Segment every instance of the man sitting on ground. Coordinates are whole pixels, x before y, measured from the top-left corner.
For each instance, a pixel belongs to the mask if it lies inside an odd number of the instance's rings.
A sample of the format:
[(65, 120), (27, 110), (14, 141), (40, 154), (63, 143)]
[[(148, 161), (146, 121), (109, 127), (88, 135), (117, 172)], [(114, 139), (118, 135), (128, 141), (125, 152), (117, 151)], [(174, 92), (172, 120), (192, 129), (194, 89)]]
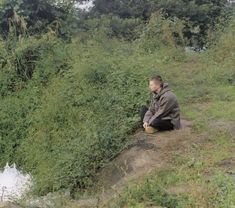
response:
[(163, 82), (161, 76), (157, 75), (158, 76), (153, 76), (149, 81), (149, 86), (150, 90), (152, 93), (152, 97), (151, 102), (149, 108), (145, 107), (147, 106), (142, 106), (141, 110), (140, 111), (141, 121), (146, 132), (149, 133), (154, 133), (157, 131), (164, 131), (168, 130), (179, 129), (181, 128), (180, 119), (180, 112), (179, 105), (177, 99), (175, 95), (170, 89), (168, 84)]

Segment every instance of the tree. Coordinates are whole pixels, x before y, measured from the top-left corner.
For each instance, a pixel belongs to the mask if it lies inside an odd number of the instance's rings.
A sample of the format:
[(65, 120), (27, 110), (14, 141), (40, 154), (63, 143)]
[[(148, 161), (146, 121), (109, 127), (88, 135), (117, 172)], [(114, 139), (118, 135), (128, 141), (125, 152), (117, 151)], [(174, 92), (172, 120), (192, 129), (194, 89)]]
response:
[[(167, 18), (171, 18), (177, 17), (185, 22), (184, 33), (185, 38), (188, 40), (188, 45), (202, 47), (205, 45), (209, 31), (214, 29), (216, 24), (219, 20), (224, 15), (227, 8), (227, 0), (112, 0), (114, 1), (106, 0), (94, 0), (94, 6), (87, 15), (88, 18), (93, 17), (98, 17), (109, 14), (123, 18), (138, 18), (143, 20), (148, 21), (152, 13), (154, 13), (160, 10), (164, 13)], [(83, 0), (77, 0), (80, 2), (86, 2)]]
[[(97, 0), (93, 1), (94, 5), (89, 14), (90, 15), (94, 17), (95, 16), (99, 16), (105, 14), (112, 14), (117, 16), (121, 18), (135, 18), (148, 19), (150, 16), (154, 7), (155, 3), (153, 0), (112, 0), (114, 1), (106, 0)], [(77, 2), (83, 3), (85, 2), (89, 2), (89, 0), (77, 0)]]
[(163, 9), (163, 10), (168, 17), (173, 17), (175, 16), (181, 19), (187, 21), (184, 30), (184, 35), (188, 40), (188, 45), (203, 47), (206, 42), (208, 31), (214, 29), (216, 24), (221, 16), (223, 16), (227, 1), (225, 0), (176, 0), (178, 1), (172, 0), (159, 0), (158, 3), (158, 7)]
[(4, 0), (0, 6), (0, 30), (4, 37), (8, 35), (12, 26), (15, 27), (15, 33), (17, 36), (21, 35), (26, 32), (31, 35), (34, 34), (41, 34), (48, 30), (48, 25), (53, 30), (61, 34), (61, 26), (68, 18), (71, 13), (72, 3), (69, 1), (65, 3), (58, 3), (57, 1), (43, 0)]

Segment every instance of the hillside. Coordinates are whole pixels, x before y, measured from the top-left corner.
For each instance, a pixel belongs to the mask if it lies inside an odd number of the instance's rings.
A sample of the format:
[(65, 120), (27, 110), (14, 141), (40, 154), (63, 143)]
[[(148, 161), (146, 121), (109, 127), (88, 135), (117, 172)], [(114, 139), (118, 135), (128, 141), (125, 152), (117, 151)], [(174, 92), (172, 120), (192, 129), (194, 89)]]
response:
[[(234, 98), (235, 93), (234, 80), (235, 67), (234, 50), (234, 44), (227, 44), (235, 41), (231, 39), (234, 35), (234, 32), (227, 32), (221, 38), (217, 46), (209, 51), (198, 54), (185, 54), (183, 61), (172, 61), (168, 63), (161, 64), (156, 55), (146, 60), (145, 65), (154, 63), (162, 69), (161, 73), (166, 74), (176, 93), (180, 98), (183, 117), (189, 120), (185, 123), (190, 126), (178, 132), (160, 133), (151, 136), (147, 135), (140, 130), (133, 134), (130, 138), (130, 146), (100, 172), (99, 177), (101, 181), (98, 186), (99, 191), (94, 193), (93, 198), (88, 195), (82, 196), (81, 200), (73, 202), (70, 206), (75, 207), (90, 207), (96, 207), (209, 207), (233, 207), (235, 195), (234, 178), (235, 165), (234, 160), (235, 119)], [(142, 62), (147, 58), (142, 56)], [(139, 70), (143, 71), (144, 67)]]
[[(216, 207), (230, 207), (235, 206), (234, 168), (235, 102), (235, 31), (234, 14), (230, 8), (221, 1), (202, 4), (198, 1), (180, 2), (176, 5), (174, 1), (143, 2), (125, 7), (118, 0), (104, 8), (105, 1), (97, 1), (89, 14), (75, 11), (71, 4), (39, 0), (34, 2), (25, 1), (4, 1), (0, 3), (0, 29), (1, 33), (0, 46), (0, 162), (2, 169), (7, 162), (17, 164), (24, 172), (33, 174), (34, 185), (30, 196), (41, 197), (52, 194), (60, 194), (53, 207), (80, 207), (79, 203), (91, 201), (105, 207)], [(152, 74), (160, 74), (178, 97), (180, 105), (182, 117), (190, 125), (182, 130), (157, 134), (150, 136), (141, 131), (138, 112), (141, 105), (145, 104), (149, 101), (148, 80)], [(129, 158), (131, 167), (124, 169), (128, 162), (125, 158)], [(188, 8), (182, 11), (172, 9), (183, 7)], [(111, 169), (120, 164), (121, 168)], [(25, 199), (21, 200), (20, 204), (25, 204)], [(187, 10), (194, 11), (194, 15)]]
[[(83, 195), (79, 192), (75, 195), (78, 201), (68, 206), (81, 207), (82, 203), (92, 202), (92, 206), (96, 206), (97, 200), (106, 207), (151, 207), (155, 205), (166, 207), (231, 207), (234, 203), (234, 136), (235, 118), (234, 55), (234, 29), (232, 25), (221, 37), (215, 47), (205, 52), (199, 53), (190, 53), (186, 54), (182, 51), (167, 49), (150, 54), (140, 53), (133, 48), (129, 44), (112, 42), (115, 46), (115, 51), (110, 50), (111, 43), (105, 48), (92, 44), (92, 49), (84, 55), (84, 62), (77, 58), (74, 62), (74, 66), (71, 70), (73, 74), (67, 78), (76, 86), (71, 80), (77, 72), (79, 80), (82, 70), (89, 63), (94, 73), (86, 74), (88, 80), (92, 78), (92, 85), (86, 85), (85, 95), (80, 95), (73, 91), (75, 96), (99, 95), (94, 102), (102, 102), (89, 105), (89, 109), (94, 109), (96, 113), (89, 112), (93, 119), (97, 120), (101, 114), (110, 120), (99, 120), (98, 128), (110, 135), (116, 133), (120, 139), (125, 138), (122, 142), (122, 149), (126, 147), (126, 152), (120, 152), (118, 158), (104, 165), (104, 169), (95, 176), (98, 180), (95, 190), (89, 187)], [(188, 120), (190, 124), (190, 132), (186, 129), (181, 132), (171, 132), (163, 135), (157, 134), (149, 138), (145, 133), (134, 133), (138, 127), (134, 125), (138, 118), (138, 107), (148, 99), (146, 80), (151, 73), (159, 73), (163, 75), (179, 98), (181, 106), (182, 116)], [(51, 111), (56, 113), (55, 109), (56, 103), (65, 103), (58, 100), (64, 87), (71, 85), (56, 78), (46, 90), (48, 100), (45, 101)], [(130, 178), (125, 169), (126, 159), (136, 157), (133, 163), (139, 165), (134, 172), (130, 172)], [(95, 128), (90, 125), (91, 119), (82, 119), (83, 126), (89, 126), (89, 135), (94, 134)], [(111, 145), (104, 138), (99, 145), (106, 150), (112, 150), (104, 145)], [(36, 154), (35, 149), (40, 147), (39, 143), (30, 143), (30, 148)], [(121, 166), (113, 170), (108, 168), (114, 166), (116, 160)], [(138, 147), (138, 140), (148, 144)], [(127, 179), (119, 181), (123, 174), (127, 174)], [(112, 72), (106, 72), (110, 69), (103, 66), (113, 66)], [(43, 129), (48, 128), (49, 123), (44, 123)], [(111, 119), (113, 115), (111, 112), (115, 112), (115, 120)], [(44, 137), (39, 137), (37, 142), (41, 142)], [(103, 189), (108, 195), (101, 195)], [(43, 115), (44, 108), (38, 114)], [(41, 174), (48, 174), (40, 169)], [(123, 51), (127, 51), (128, 54), (123, 55)], [(132, 146), (135, 148), (137, 138), (137, 147), (133, 150)], [(110, 154), (116, 156), (114, 151)], [(128, 113), (134, 116), (129, 117)], [(72, 116), (68, 115), (71, 121)], [(151, 144), (154, 144), (153, 151)], [(69, 146), (65, 147), (70, 148), (76, 148)], [(87, 138), (83, 141), (87, 143)], [(60, 148), (65, 148), (62, 144)], [(125, 134), (117, 134), (121, 132)]]

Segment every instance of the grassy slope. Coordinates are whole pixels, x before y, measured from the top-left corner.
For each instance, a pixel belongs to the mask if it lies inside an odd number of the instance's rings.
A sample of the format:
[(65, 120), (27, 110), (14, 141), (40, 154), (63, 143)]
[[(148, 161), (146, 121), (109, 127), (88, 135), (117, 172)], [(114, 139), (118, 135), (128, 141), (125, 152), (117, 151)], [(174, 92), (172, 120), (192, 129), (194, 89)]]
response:
[[(179, 98), (183, 115), (192, 120), (195, 139), (205, 134), (209, 141), (208, 145), (197, 147), (189, 147), (187, 154), (176, 155), (172, 164), (173, 171), (167, 171), (167, 174), (157, 173), (151, 177), (153, 189), (149, 189), (145, 182), (136, 188), (131, 188), (127, 190), (116, 204), (121, 206), (146, 207), (146, 203), (162, 204), (162, 198), (155, 200), (154, 187), (160, 176), (163, 188), (179, 182), (199, 183), (200, 187), (207, 186), (206, 180), (199, 174), (208, 169), (212, 169), (212, 185), (208, 189), (205, 200), (201, 200), (201, 195), (189, 195), (192, 200), (204, 203), (211, 201), (213, 207), (230, 207), (234, 193), (229, 180), (233, 180), (231, 176), (225, 177), (222, 173), (218, 173), (215, 164), (225, 158), (234, 156), (234, 137), (229, 125), (234, 126), (235, 111), (234, 38), (234, 28), (229, 28), (216, 47), (207, 52), (200, 54), (186, 54), (180, 50), (165, 48), (149, 53), (139, 48), (137, 43), (133, 44), (107, 39), (101, 35), (84, 43), (82, 39), (75, 40), (69, 45), (62, 49), (63, 45), (56, 49), (56, 53), (50, 53), (38, 64), (33, 78), (25, 89), (3, 99), (1, 103), (1, 130), (4, 136), (0, 141), (6, 146), (1, 161), (2, 165), (8, 160), (12, 162), (15, 161), (27, 170), (32, 172), (37, 180), (38, 193), (43, 194), (65, 188), (71, 189), (89, 187), (95, 180), (94, 176), (99, 169), (121, 151), (127, 142), (128, 135), (135, 129), (138, 119), (138, 109), (148, 98), (147, 79), (152, 74), (161, 74), (170, 84)], [(69, 69), (61, 75), (52, 76), (44, 87), (39, 84), (39, 78), (44, 79), (40, 72), (56, 70), (56, 63), (61, 61), (63, 56), (69, 62)], [(135, 193), (150, 194), (145, 199), (141, 200), (135, 198)], [(196, 158), (190, 169), (187, 164), (191, 164), (192, 158)], [(12, 137), (16, 140), (17, 144), (9, 142)], [(164, 183), (169, 178), (173, 178), (170, 182)], [(182, 203), (188, 203), (186, 199), (182, 199)], [(213, 193), (215, 188), (219, 188), (217, 192)]]
[[(161, 74), (170, 84), (179, 98), (181, 104), (182, 114), (193, 121), (193, 129), (195, 133), (195, 138), (205, 135), (210, 142), (207, 146), (189, 147), (187, 154), (176, 155), (172, 167), (173, 171), (168, 171), (170, 175), (173, 173), (172, 182), (164, 183), (169, 178), (163, 174), (153, 176), (153, 184), (157, 183), (160, 176), (164, 188), (176, 183), (194, 183), (207, 186), (206, 180), (201, 173), (212, 167), (213, 183), (207, 190), (205, 200), (201, 200), (202, 195), (188, 195), (190, 199), (177, 199), (170, 207), (174, 207), (174, 204), (186, 203), (178, 207), (190, 207), (189, 202), (192, 197), (192, 207), (197, 205), (195, 201), (206, 203), (212, 202), (211, 207), (222, 206), (227, 203), (232, 203), (233, 189), (230, 182), (231, 178), (217, 172), (215, 164), (225, 158), (232, 157), (234, 150), (232, 134), (227, 126), (229, 121), (234, 127), (235, 110), (234, 63), (233, 31), (230, 27), (229, 31), (220, 40), (218, 46), (207, 52), (200, 54), (186, 54), (179, 50), (166, 48), (152, 53), (147, 53), (134, 45), (128, 43), (96, 37), (96, 41), (92, 40), (82, 44), (80, 39), (74, 41), (68, 48), (71, 53), (72, 67), (63, 77), (58, 76), (52, 79), (47, 87), (43, 91), (41, 99), (41, 107), (31, 115), (32, 124), (26, 139), (20, 149), (19, 154), (25, 156), (25, 169), (32, 171), (38, 180), (39, 192), (44, 193), (66, 187), (76, 186), (77, 181), (83, 181), (86, 187), (93, 183), (95, 171), (119, 152), (126, 144), (128, 136), (135, 127), (138, 117), (138, 109), (148, 98), (147, 79), (152, 74)], [(164, 198), (154, 200), (156, 189), (149, 189), (144, 183), (136, 188), (131, 188), (127, 190), (116, 204), (122, 206), (145, 207), (149, 202), (164, 205)], [(135, 192), (150, 195), (141, 201), (135, 196)], [(221, 193), (221, 183), (228, 192), (225, 196)], [(191, 169), (186, 165), (195, 158)], [(218, 192), (213, 193), (214, 186), (218, 188)], [(223, 124), (216, 123), (218, 121)]]
[[(184, 62), (174, 62), (162, 65), (160, 69), (164, 70), (164, 74), (172, 85), (181, 102), (182, 114), (193, 121), (193, 132), (191, 136), (196, 142), (188, 144), (186, 149), (176, 152), (171, 155), (171, 166), (166, 169), (158, 170), (150, 176), (147, 176), (140, 181), (129, 184), (119, 198), (109, 204), (108, 207), (151, 207), (155, 206), (170, 207), (233, 207), (235, 204), (235, 180), (234, 176), (235, 144), (235, 77), (234, 34), (234, 28), (228, 33), (223, 35), (217, 47), (210, 51), (199, 55), (196, 54), (188, 55)], [(203, 141), (201, 144), (196, 143), (197, 139)], [(148, 63), (153, 61), (152, 57), (149, 57)]]

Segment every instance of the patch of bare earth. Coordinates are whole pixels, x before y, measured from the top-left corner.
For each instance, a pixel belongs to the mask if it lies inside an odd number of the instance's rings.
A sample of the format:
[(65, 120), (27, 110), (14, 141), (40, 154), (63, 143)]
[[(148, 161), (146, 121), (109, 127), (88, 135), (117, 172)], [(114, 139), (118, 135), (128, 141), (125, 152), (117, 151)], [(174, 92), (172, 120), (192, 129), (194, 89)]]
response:
[[(150, 135), (139, 129), (135, 134), (131, 136), (131, 144), (103, 169), (98, 173), (97, 178), (99, 179), (98, 186), (99, 192), (96, 197), (92, 196), (92, 197), (76, 201), (68, 206), (71, 208), (107, 207), (106, 204), (112, 199), (119, 196), (121, 194), (122, 190), (128, 182), (140, 180), (145, 176), (154, 171), (162, 169), (166, 169), (174, 166), (174, 155), (192, 155), (192, 151), (195, 151), (202, 146), (209, 149), (213, 143), (208, 136), (207, 133), (199, 134), (193, 133), (191, 129), (191, 122), (183, 119), (182, 124), (183, 128), (181, 130), (166, 132), (158, 132), (155, 134)], [(167, 190), (171, 193), (177, 194), (189, 192), (193, 195), (197, 196), (197, 199), (201, 194), (203, 197), (203, 188), (192, 182), (192, 184), (183, 184), (171, 187)], [(227, 129), (232, 135), (234, 131), (234, 123), (216, 122), (210, 125), (217, 128)], [(234, 168), (235, 162), (235, 157), (231, 158), (228, 158), (220, 162), (218, 166), (225, 170)], [(201, 200), (203, 200), (202, 196)]]
[(137, 180), (155, 170), (163, 168), (167, 168), (170, 164), (170, 156), (172, 152), (179, 150), (183, 148), (184, 144), (188, 143), (191, 136), (191, 122), (186, 120), (182, 120), (182, 124), (183, 128), (179, 130), (167, 132), (157, 132), (156, 134), (150, 135), (139, 129), (134, 135), (130, 136), (133, 141), (128, 147), (100, 172), (97, 176), (99, 179), (99, 189), (101, 190), (96, 199), (92, 198), (83, 199), (78, 201), (74, 202), (72, 207), (105, 207), (108, 201), (117, 196), (121, 193), (122, 189), (126, 183), (135, 180)]
[(226, 171), (226, 173), (233, 176), (234, 178), (235, 176), (235, 157), (229, 157), (231, 158), (227, 158), (223, 160), (217, 164), (221, 169)]
[[(103, 169), (98, 173), (97, 178), (99, 179), (98, 188), (100, 190), (96, 198), (93, 197), (80, 200), (75, 202), (71, 208), (84, 207), (82, 208), (91, 207), (107, 207), (106, 204), (112, 199), (119, 196), (121, 194), (122, 190), (128, 182), (141, 180), (145, 176), (154, 171), (170, 168), (173, 166), (177, 166), (177, 161), (175, 164), (175, 156), (186, 155), (190, 155), (192, 161), (186, 164), (187, 167), (190, 167), (190, 163), (194, 164), (197, 161), (198, 153), (201, 148), (209, 150), (216, 148), (218, 148), (212, 138), (205, 132), (199, 134), (192, 131), (191, 126), (192, 126), (191, 122), (184, 119), (182, 119), (182, 124), (183, 128), (181, 130), (166, 132), (158, 132), (152, 135), (147, 134), (141, 130), (138, 130), (135, 134), (131, 136), (131, 144)], [(203, 194), (205, 190), (198, 184), (192, 181), (190, 185), (189, 183), (169, 187), (169, 193), (179, 194), (182, 193), (191, 193), (196, 198), (201, 200), (201, 202), (205, 200)], [(218, 120), (209, 122), (209, 126), (218, 131), (230, 133), (232, 139), (235, 139), (235, 125), (234, 121), (224, 121)], [(214, 165), (218, 167), (229, 174), (234, 174), (235, 166), (235, 157), (228, 157)], [(211, 173), (210, 166), (204, 171), (205, 179), (210, 177)], [(207, 155), (207, 162), (211, 162), (213, 165), (213, 156)], [(229, 151), (233, 151), (228, 149), (227, 149)]]
[(233, 121), (228, 121), (219, 120), (215, 121), (211, 121), (210, 124), (211, 127), (224, 131), (225, 129), (231, 136), (231, 137), (235, 139), (235, 122)]

